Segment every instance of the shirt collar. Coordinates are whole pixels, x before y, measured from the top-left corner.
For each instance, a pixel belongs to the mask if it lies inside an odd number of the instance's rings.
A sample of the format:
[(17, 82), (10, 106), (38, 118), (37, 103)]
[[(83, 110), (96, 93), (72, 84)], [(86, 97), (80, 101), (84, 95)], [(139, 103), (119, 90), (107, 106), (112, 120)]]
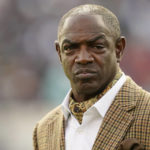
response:
[(121, 77), (120, 78), (116, 83), (110, 90), (106, 92), (104, 96), (99, 99), (93, 106), (94, 107), (95, 107), (100, 115), (104, 118), (105, 115), (110, 106), (118, 92), (119, 92), (120, 88), (122, 87), (126, 80), (126, 77), (124, 73), (123, 73)]
[[(101, 116), (104, 117), (112, 102), (122, 86), (125, 82), (126, 81), (126, 77), (124, 73), (123, 73), (119, 80), (116, 83), (110, 90), (106, 92), (104, 96), (99, 99), (91, 108), (93, 107), (96, 108), (96, 109)], [(61, 107), (62, 105), (62, 110), (66, 121), (68, 118), (69, 114), (71, 114), (70, 110), (68, 106), (69, 106), (69, 100), (71, 92), (71, 89), (70, 89), (63, 101)]]
[(62, 110), (66, 121), (69, 115), (70, 114), (71, 114), (69, 107), (69, 100), (71, 92), (71, 89), (70, 89), (63, 101), (61, 105)]

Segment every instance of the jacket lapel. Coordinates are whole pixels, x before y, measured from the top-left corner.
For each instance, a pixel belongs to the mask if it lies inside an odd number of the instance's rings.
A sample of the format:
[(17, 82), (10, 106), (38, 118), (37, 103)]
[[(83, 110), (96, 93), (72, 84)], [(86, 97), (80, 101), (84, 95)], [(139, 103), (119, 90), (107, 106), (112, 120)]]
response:
[(100, 128), (92, 150), (99, 150), (97, 149), (104, 150), (116, 150), (123, 139), (127, 131), (134, 120), (132, 113), (136, 105), (137, 98), (138, 96), (137, 94), (139, 89), (136, 88), (136, 86), (130, 78), (128, 78), (126, 82), (121, 89), (113, 102), (110, 107), (105, 116), (102, 124)]
[(48, 137), (48, 150), (65, 150), (65, 140), (64, 136), (65, 120), (63, 115), (62, 112), (58, 112), (60, 113), (56, 114), (55, 119), (56, 120), (54, 120), (50, 123), (48, 125), (48, 132), (49, 130)]

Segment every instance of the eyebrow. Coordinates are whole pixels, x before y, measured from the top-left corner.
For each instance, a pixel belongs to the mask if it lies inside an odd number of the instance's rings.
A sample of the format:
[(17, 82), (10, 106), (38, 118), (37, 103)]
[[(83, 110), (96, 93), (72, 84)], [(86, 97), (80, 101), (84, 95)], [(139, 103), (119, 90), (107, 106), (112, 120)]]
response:
[(65, 43), (70, 43), (68, 44), (75, 43), (67, 39), (65, 39), (64, 41), (63, 39), (62, 45)]
[[(106, 39), (105, 35), (101, 35), (97, 36), (87, 41), (87, 43), (92, 43), (100, 39)], [(65, 43), (74, 44), (78, 44), (78, 42), (74, 42), (70, 40), (66, 39), (64, 39), (64, 42), (63, 40), (62, 45)]]
[(87, 43), (92, 43), (100, 39), (102, 39), (106, 40), (106, 39), (105, 35), (99, 35), (101, 36), (94, 37), (94, 38), (87, 41)]

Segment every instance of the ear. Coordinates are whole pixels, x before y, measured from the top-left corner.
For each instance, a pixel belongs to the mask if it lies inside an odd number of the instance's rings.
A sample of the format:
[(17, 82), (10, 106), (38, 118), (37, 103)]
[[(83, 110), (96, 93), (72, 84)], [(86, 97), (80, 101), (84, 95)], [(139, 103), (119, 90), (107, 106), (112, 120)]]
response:
[(61, 51), (60, 46), (58, 41), (56, 39), (55, 44), (56, 50), (58, 54), (60, 61), (61, 62), (62, 62), (61, 55)]
[(125, 49), (126, 41), (124, 36), (119, 37), (116, 41), (116, 54), (117, 62), (120, 63), (124, 50)]

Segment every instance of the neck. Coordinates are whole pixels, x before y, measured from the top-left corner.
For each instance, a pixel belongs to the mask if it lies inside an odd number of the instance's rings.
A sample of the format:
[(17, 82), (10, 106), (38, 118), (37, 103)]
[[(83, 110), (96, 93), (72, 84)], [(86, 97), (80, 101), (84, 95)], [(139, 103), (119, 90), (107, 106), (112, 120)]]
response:
[(77, 102), (81, 102), (86, 101), (91, 98), (96, 96), (98, 93), (93, 93), (92, 95), (82, 94), (77, 94), (77, 93), (72, 91), (72, 98)]

